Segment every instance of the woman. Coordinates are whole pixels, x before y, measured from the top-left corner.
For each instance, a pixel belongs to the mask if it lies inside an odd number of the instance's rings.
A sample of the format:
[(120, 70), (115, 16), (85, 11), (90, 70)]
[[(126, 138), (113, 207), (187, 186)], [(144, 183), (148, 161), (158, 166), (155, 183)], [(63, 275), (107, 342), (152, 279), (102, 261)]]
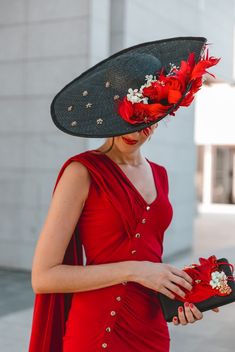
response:
[[(56, 126), (67, 133), (84, 137), (109, 137), (97, 150), (89, 150), (69, 158), (62, 167), (57, 179), (50, 207), (36, 247), (32, 270), (32, 286), (36, 296), (30, 345), (29, 351), (78, 351), (91, 352), (105, 350), (115, 352), (168, 352), (170, 345), (169, 331), (158, 300), (157, 291), (174, 300), (174, 294), (185, 296), (184, 292), (179, 286), (188, 290), (192, 290), (192, 279), (186, 272), (166, 263), (162, 263), (163, 236), (172, 219), (172, 207), (168, 198), (168, 179), (166, 169), (162, 166), (150, 161), (142, 155), (141, 147), (154, 132), (159, 120), (183, 106), (189, 105), (199, 87), (199, 78), (188, 74), (183, 83), (183, 71), (174, 68), (164, 75), (162, 69), (171, 55), (176, 64), (187, 59), (189, 52), (194, 53), (196, 59), (193, 66), (192, 57), (186, 62), (191, 72), (198, 62), (203, 62), (204, 70), (216, 63), (201, 58), (200, 54), (206, 39), (186, 37), (146, 43), (126, 49), (103, 61), (81, 75), (60, 91), (52, 102), (51, 113)], [(202, 318), (202, 313), (194, 306), (186, 303), (173, 320), (174, 325), (192, 323)], [(83, 244), (86, 256), (86, 266), (83, 262), (81, 244)], [(153, 74), (160, 71), (158, 80)], [(144, 85), (144, 75), (147, 81)]]

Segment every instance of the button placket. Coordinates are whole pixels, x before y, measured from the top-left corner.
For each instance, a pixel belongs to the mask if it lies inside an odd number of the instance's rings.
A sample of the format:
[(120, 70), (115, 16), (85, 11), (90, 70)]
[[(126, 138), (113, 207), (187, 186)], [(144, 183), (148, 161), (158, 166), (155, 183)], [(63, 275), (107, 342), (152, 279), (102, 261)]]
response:
[[(138, 226), (144, 224), (142, 225), (146, 224), (147, 220), (147, 214), (144, 213), (147, 212), (149, 212), (150, 208), (150, 207), (148, 204), (145, 208), (145, 212), (144, 211), (143, 217), (140, 222), (140, 223), (137, 227), (138, 230)], [(141, 230), (140, 233), (137, 229), (137, 231), (133, 237), (134, 238), (139, 240), (140, 239), (142, 235), (141, 234)], [(137, 254), (137, 250), (136, 248), (132, 248), (130, 251), (131, 255), (135, 255)], [(136, 246), (138, 243), (140, 242), (136, 243)]]
[[(125, 292), (125, 289), (126, 285), (124, 284), (120, 287), (123, 287), (121, 291), (122, 291), (122, 295), (120, 291), (119, 294), (115, 296), (111, 310), (109, 312), (109, 318), (105, 327), (105, 333), (102, 344), (101, 345), (102, 349), (108, 349), (109, 345), (109, 338), (112, 334), (113, 329), (119, 312), (122, 306), (122, 299)], [(125, 283), (127, 282), (122, 282)]]
[(145, 212), (149, 212), (150, 211), (150, 207), (148, 204), (145, 208), (145, 210), (144, 215), (143, 213), (143, 218), (141, 219), (141, 223), (144, 224), (147, 222), (147, 213), (145, 213)]
[[(102, 344), (102, 349), (107, 349), (109, 344), (108, 340), (111, 335), (115, 323), (118, 315), (118, 313), (121, 307), (120, 305), (122, 300), (122, 297), (123, 296), (120, 295), (116, 296), (115, 301), (109, 313), (109, 317), (105, 330), (104, 340)], [(141, 220), (139, 226), (144, 225), (146, 224), (147, 220), (147, 213), (145, 212), (149, 212), (151, 206), (147, 205), (145, 209), (145, 211)], [(138, 225), (137, 227), (137, 232), (134, 234), (133, 239), (137, 240), (136, 244), (142, 243), (138, 240), (140, 240), (142, 235), (141, 231), (138, 231)], [(131, 255), (134, 256), (138, 253), (137, 252), (136, 248), (132, 248), (131, 251)], [(128, 282), (124, 281), (121, 283), (124, 290), (127, 285), (127, 283)]]

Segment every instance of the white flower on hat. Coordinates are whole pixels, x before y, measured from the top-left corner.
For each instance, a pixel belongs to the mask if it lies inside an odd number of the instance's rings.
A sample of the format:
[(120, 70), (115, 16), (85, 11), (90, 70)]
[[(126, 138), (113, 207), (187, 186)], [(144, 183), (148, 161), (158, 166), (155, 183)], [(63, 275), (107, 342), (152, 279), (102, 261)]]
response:
[(134, 90), (131, 88), (128, 89), (127, 99), (133, 103), (135, 103), (139, 102), (140, 99), (138, 95), (137, 94), (138, 90), (136, 89)]
[(147, 75), (146, 74), (145, 79), (147, 82), (143, 85), (141, 86), (139, 90), (138, 89), (134, 89), (134, 90), (131, 88), (128, 89), (127, 100), (131, 102), (132, 102), (132, 104), (141, 102), (145, 104), (148, 104), (148, 97), (144, 97), (143, 94), (143, 89), (147, 87), (151, 86), (152, 82), (158, 81), (156, 80), (156, 76), (151, 75)]
[(169, 63), (170, 69), (169, 73), (167, 74), (170, 75), (174, 74), (175, 70), (179, 70), (179, 66), (177, 66), (173, 63)]
[(128, 89), (129, 94), (127, 94), (127, 100), (128, 100), (133, 103), (138, 103), (142, 101), (142, 100), (146, 100), (147, 99), (143, 97), (142, 93), (137, 90), (139, 89), (134, 89), (134, 90), (131, 88)]
[(156, 76), (150, 75), (145, 75), (145, 80), (148, 82), (144, 83), (146, 84), (141, 87), (145, 88), (143, 87), (147, 87), (151, 86), (152, 83), (157, 81)]

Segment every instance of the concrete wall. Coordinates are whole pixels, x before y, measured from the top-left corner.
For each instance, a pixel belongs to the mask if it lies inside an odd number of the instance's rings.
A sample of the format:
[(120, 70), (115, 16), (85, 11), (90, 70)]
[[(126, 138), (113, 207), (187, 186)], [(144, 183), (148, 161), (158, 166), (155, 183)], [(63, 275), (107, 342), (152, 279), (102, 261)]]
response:
[[(181, 35), (205, 35), (214, 45), (211, 50), (216, 55), (223, 56), (223, 63), (214, 71), (219, 73), (220, 77), (228, 79), (232, 75), (233, 55), (234, 0), (227, 0), (226, 4), (212, 0), (197, 1), (189, 0), (149, 0), (145, 2), (138, 0), (45, 0), (40, 2), (33, 0), (0, 0), (0, 41), (2, 49), (0, 53), (0, 134), (0, 159), (1, 163), (0, 176), (0, 265), (30, 269), (33, 252), (39, 232), (47, 212), (51, 194), (58, 171), (63, 162), (70, 156), (86, 149), (95, 147), (101, 144), (102, 140), (78, 138), (67, 135), (57, 129), (51, 121), (49, 109), (50, 103), (57, 91), (87, 68), (110, 54), (123, 48), (140, 42)], [(192, 227), (195, 208), (194, 174), (195, 170), (195, 148), (193, 140), (194, 118), (194, 106), (177, 112), (177, 116), (162, 121), (151, 142), (144, 147), (143, 151), (147, 157), (166, 166), (169, 173), (170, 195), (174, 208), (174, 219), (165, 237), (165, 254), (169, 255), (192, 246)]]
[(50, 0), (39, 2), (35, 0), (26, 1), (20, 0), (13, 1), (0, 0), (0, 41), (1, 45), (0, 60), (0, 110), (1, 128), (0, 151), (1, 166), (0, 173), (0, 187), (1, 191), (0, 206), (0, 265), (22, 268), (30, 268), (34, 247), (47, 211), (52, 191), (58, 171), (63, 162), (70, 156), (85, 149), (87, 141), (66, 135), (55, 127), (50, 117), (49, 107), (53, 96), (70, 80), (87, 68), (89, 52), (89, 17), (90, 5), (89, 1), (75, 0), (60, 1), (56, 0)]

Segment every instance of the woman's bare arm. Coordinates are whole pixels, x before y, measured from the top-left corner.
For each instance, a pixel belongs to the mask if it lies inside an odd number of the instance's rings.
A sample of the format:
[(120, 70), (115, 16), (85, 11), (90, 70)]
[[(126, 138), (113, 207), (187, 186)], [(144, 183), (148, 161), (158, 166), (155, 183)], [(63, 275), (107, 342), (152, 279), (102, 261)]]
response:
[(72, 292), (87, 291), (114, 285), (126, 281), (134, 281), (144, 286), (164, 294), (171, 298), (175, 298), (172, 292), (183, 294), (183, 292), (178, 286), (178, 284), (188, 289), (192, 288), (190, 284), (192, 279), (187, 273), (168, 264), (145, 261), (134, 261), (134, 260), (103, 264), (91, 265), (86, 266), (80, 265), (68, 265), (62, 264), (66, 248), (70, 240), (83, 209), (84, 203), (88, 194), (90, 183), (90, 176), (88, 171), (84, 165), (78, 162), (72, 162), (64, 171), (58, 183), (51, 201), (47, 217), (41, 231), (35, 251), (33, 261), (31, 282), (34, 293)]
[(65, 292), (70, 292), (85, 291), (113, 285), (129, 279), (131, 262), (121, 262), (87, 266), (79, 265), (78, 266), (62, 264), (66, 248), (70, 240), (78, 220), (81, 214), (83, 206), (88, 194), (90, 183), (90, 176), (86, 167), (81, 162), (72, 162), (65, 169), (58, 183), (52, 198), (48, 213), (40, 234), (36, 247), (33, 260), (31, 280), (33, 291), (36, 293)]

